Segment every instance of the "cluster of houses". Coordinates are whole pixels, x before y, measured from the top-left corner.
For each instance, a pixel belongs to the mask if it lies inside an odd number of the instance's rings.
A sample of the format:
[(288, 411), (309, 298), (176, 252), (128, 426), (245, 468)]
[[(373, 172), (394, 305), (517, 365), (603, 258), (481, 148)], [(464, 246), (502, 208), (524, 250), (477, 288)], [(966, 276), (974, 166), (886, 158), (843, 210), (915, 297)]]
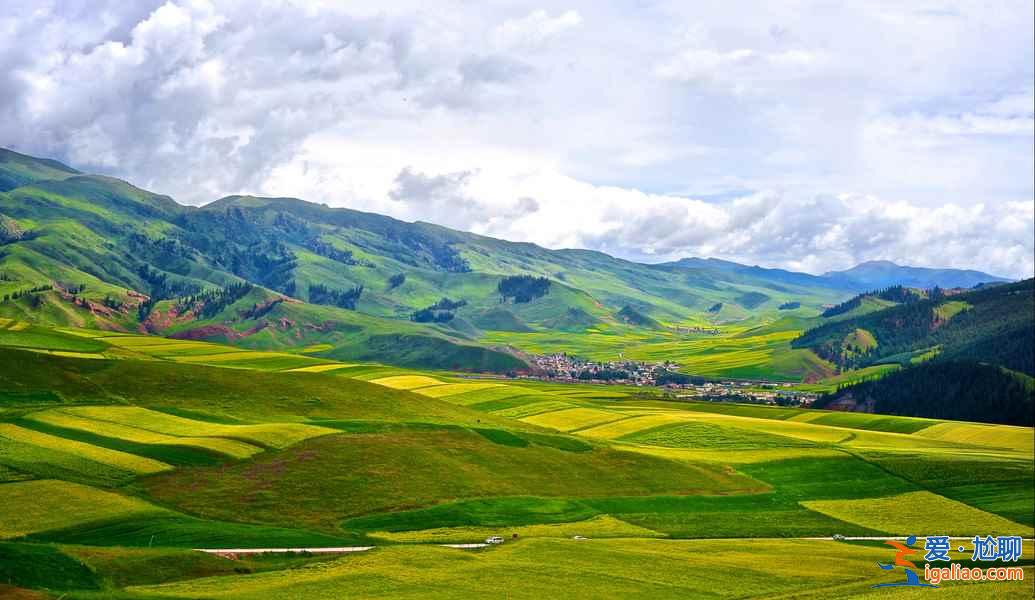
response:
[(787, 406), (810, 407), (819, 395), (814, 393), (795, 390), (790, 383), (762, 383), (747, 381), (709, 381), (702, 383), (693, 383), (677, 387), (682, 393), (677, 394), (678, 398), (719, 401)]
[(679, 398), (791, 406), (809, 406), (817, 398), (817, 394), (795, 390), (789, 383), (779, 383), (733, 380), (708, 380), (702, 377), (687, 376), (678, 372), (679, 365), (670, 361), (652, 363), (624, 360), (601, 362), (588, 361), (565, 353), (530, 356), (533, 369), (526, 377), (550, 381), (596, 383), (608, 383), (641, 386), (659, 386), (668, 389)]
[(656, 384), (657, 372), (674, 371), (678, 365), (670, 362), (649, 363), (625, 360), (601, 362), (588, 361), (563, 353), (532, 356), (533, 376), (540, 379), (573, 382), (577, 381), (588, 382), (620, 383), (630, 385), (651, 386)]

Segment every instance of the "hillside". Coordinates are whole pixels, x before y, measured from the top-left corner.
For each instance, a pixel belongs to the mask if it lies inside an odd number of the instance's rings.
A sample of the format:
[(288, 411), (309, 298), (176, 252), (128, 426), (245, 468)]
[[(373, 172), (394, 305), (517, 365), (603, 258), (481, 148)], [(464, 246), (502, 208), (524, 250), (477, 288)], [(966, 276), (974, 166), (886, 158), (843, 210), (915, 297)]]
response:
[(0, 148), (0, 193), (25, 185), (44, 180), (58, 180), (79, 174), (79, 171), (53, 160), (30, 157), (4, 148)]
[[(409, 223), (379, 215), (287, 198), (226, 197), (197, 209), (112, 178), (80, 173), (59, 163), (4, 151), (0, 174), (9, 183), (0, 194), (0, 316), (44, 324), (80, 326), (225, 342), (254, 349), (299, 350), (340, 359), (374, 361), (417, 367), (504, 372), (525, 369), (522, 352), (574, 351), (585, 358), (612, 360), (623, 354), (645, 360), (674, 360), (688, 372), (797, 380), (827, 377), (833, 368), (807, 348), (792, 348), (787, 342), (800, 331), (794, 328), (857, 290), (828, 278), (713, 260), (692, 259), (660, 265), (639, 264), (588, 250), (550, 250), (531, 244), (504, 241), (424, 223)], [(750, 340), (741, 334), (745, 329), (776, 322), (792, 327)], [(737, 360), (711, 352), (713, 345), (743, 355)]]
[[(659, 343), (674, 339), (679, 326), (764, 318), (789, 301), (809, 312), (843, 295), (807, 279), (794, 283), (770, 281), (762, 274), (732, 276), (720, 269), (643, 265), (580, 249), (552, 251), (533, 245), (492, 239), (424, 223), (407, 223), (382, 216), (285, 198), (228, 197), (196, 209), (114, 179), (79, 173), (63, 165), (6, 151), (0, 169), (11, 185), (0, 194), (0, 316), (56, 325), (85, 326), (227, 342), (262, 349), (321, 347), (324, 356), (416, 366), (502, 371), (524, 368), (523, 362), (493, 340), (493, 332), (586, 332), (598, 326), (623, 336), (652, 331)], [(502, 284), (522, 276), (547, 283), (544, 293), (505, 295)], [(705, 309), (719, 301), (729, 308), (715, 316)], [(624, 345), (617, 336), (607, 352), (620, 353)], [(436, 308), (443, 301), (454, 303), (445, 311)]]
[(814, 407), (839, 410), (1029, 426), (1035, 425), (1035, 388), (1030, 377), (995, 366), (974, 362), (932, 361), (895, 372), (877, 379), (846, 386), (817, 400)]
[[(993, 286), (951, 295), (896, 288), (854, 298), (827, 311), (826, 322), (809, 330), (791, 342), (794, 347), (807, 348), (844, 370), (896, 365), (906, 367), (880, 378), (844, 386), (816, 401), (816, 406), (841, 410), (1029, 425), (1032, 421), (1033, 391), (1030, 378), (1035, 372), (1035, 344), (1032, 321), (1035, 301), (1032, 279), (1016, 283)], [(889, 302), (889, 307), (864, 310), (867, 301)]]
[[(1035, 372), (1035, 344), (1032, 339), (1033, 315), (1035, 308), (1034, 280), (1026, 280), (1018, 283), (989, 287), (948, 296), (927, 297), (847, 318), (833, 319), (807, 331), (791, 343), (794, 347), (811, 349), (819, 355), (845, 369), (862, 367), (885, 362), (911, 363), (918, 359), (961, 360), (991, 363), (1031, 375)], [(860, 334), (873, 342), (865, 345), (857, 344)]]

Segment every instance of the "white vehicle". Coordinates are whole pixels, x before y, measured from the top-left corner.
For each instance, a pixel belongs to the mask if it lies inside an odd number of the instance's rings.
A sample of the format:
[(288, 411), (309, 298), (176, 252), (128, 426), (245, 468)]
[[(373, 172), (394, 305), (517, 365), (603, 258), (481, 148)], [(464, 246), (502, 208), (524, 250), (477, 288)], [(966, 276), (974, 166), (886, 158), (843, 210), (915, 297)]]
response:
[(491, 536), (485, 539), (485, 544), (502, 544), (505, 540), (500, 536)]
[(572, 539), (578, 541), (586, 540), (587, 538), (583, 536), (579, 535), (575, 535)]

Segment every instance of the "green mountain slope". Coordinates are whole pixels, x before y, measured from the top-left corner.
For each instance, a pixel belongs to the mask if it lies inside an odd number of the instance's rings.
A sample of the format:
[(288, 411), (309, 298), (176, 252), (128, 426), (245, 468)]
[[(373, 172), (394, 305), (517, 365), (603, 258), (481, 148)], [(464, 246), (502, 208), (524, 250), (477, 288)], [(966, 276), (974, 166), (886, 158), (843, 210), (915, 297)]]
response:
[[(811, 275), (697, 259), (659, 265), (641, 264), (586, 250), (549, 250), (532, 244), (508, 242), (425, 223), (409, 223), (378, 215), (287, 198), (227, 197), (197, 209), (115, 179), (82, 174), (54, 162), (6, 152), (0, 162), (0, 180), (11, 183), (0, 194), (0, 316), (47, 324), (84, 326), (226, 342), (258, 349), (298, 349), (319, 345), (327, 356), (427, 367), (509, 371), (526, 366), (508, 346), (531, 352), (586, 347), (594, 357), (613, 358), (639, 344), (651, 358), (667, 347), (688, 356), (707, 350), (717, 326), (749, 327), (810, 318), (851, 294), (845, 286)], [(809, 349), (793, 350), (786, 341), (759, 338), (755, 357), (776, 367), (736, 365), (736, 373), (768, 373), (796, 380), (830, 371)], [(505, 293), (507, 281), (542, 282), (543, 290), (530, 295)], [(724, 359), (709, 366), (709, 373), (725, 373), (735, 363)], [(560, 344), (550, 341), (558, 331), (566, 334)]]
[(934, 361), (892, 373), (876, 380), (866, 381), (842, 388), (817, 400), (815, 407), (841, 410), (1029, 426), (1033, 425), (1035, 401), (1035, 389), (1031, 377), (991, 365), (973, 362)]
[(910, 363), (911, 359), (924, 354), (946, 360), (961, 360), (986, 362), (1035, 375), (1035, 344), (1032, 339), (1035, 299), (1033, 281), (1029, 279), (1018, 283), (988, 287), (953, 295), (938, 295), (823, 324), (806, 332), (792, 343), (793, 347), (810, 349), (820, 356), (844, 368), (856, 368), (892, 361)]
[(62, 179), (80, 173), (74, 169), (54, 160), (36, 158), (5, 149), (0, 147), (0, 192), (12, 189), (38, 181)]

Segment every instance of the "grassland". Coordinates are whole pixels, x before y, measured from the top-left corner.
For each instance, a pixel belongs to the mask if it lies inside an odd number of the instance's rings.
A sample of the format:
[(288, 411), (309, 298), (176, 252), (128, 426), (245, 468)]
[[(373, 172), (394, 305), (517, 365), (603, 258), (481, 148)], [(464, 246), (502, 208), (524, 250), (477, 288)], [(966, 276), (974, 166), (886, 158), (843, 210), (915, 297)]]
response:
[[(168, 598), (229, 599), (278, 598), (316, 600), (339, 597), (343, 588), (356, 596), (388, 596), (396, 598), (455, 597), (458, 591), (466, 595), (520, 598), (563, 597), (740, 598), (766, 595), (771, 597), (828, 598), (832, 590), (842, 597), (882, 597), (870, 586), (889, 579), (874, 563), (888, 560), (887, 548), (816, 541), (745, 540), (735, 543), (720, 541), (596, 540), (584, 542), (550, 539), (527, 539), (488, 552), (464, 553), (449, 549), (414, 546), (391, 547), (303, 569), (234, 577), (219, 577), (164, 585), (133, 588), (134, 592)], [(938, 595), (947, 598), (978, 598), (1023, 597), (1031, 592), (1031, 581), (996, 585), (946, 584)]]
[(97, 421), (103, 424), (108, 423), (169, 436), (226, 438), (232, 440), (239, 440), (271, 448), (284, 448), (312, 437), (334, 433), (331, 429), (300, 423), (276, 423), (253, 425), (231, 425), (194, 420), (138, 407), (75, 407), (66, 409), (61, 413), (80, 418), (79, 423), (85, 420)]
[(0, 465), (2, 469), (0, 481), (19, 481), (37, 478), (48, 478), (59, 479), (105, 487), (112, 487), (124, 484), (132, 480), (137, 475), (132, 472), (109, 464), (97, 462), (74, 453), (41, 446), (0, 435)]
[(73, 483), (54, 480), (39, 480), (11, 483), (0, 485), (0, 506), (4, 506), (5, 517), (0, 526), (0, 538), (15, 538), (32, 533), (120, 517), (159, 512), (157, 508), (143, 501)]
[(489, 536), (502, 534), (506, 538), (517, 539), (545, 537), (550, 538), (571, 538), (575, 536), (590, 537), (595, 539), (610, 538), (649, 538), (664, 537), (660, 533), (622, 521), (608, 515), (599, 515), (585, 520), (570, 523), (542, 524), (507, 527), (503, 530), (497, 527), (462, 527), (427, 529), (398, 532), (372, 532), (368, 534), (370, 538), (405, 543), (467, 543), (473, 540), (483, 539)]
[[(497, 496), (597, 496), (609, 494), (690, 493), (729, 493), (758, 487), (758, 483), (744, 477), (705, 466), (677, 464), (636, 453), (622, 452), (605, 447), (579, 452), (532, 443), (523, 448), (464, 429), (438, 429), (319, 437), (248, 463), (226, 467), (200, 467), (180, 469), (166, 477), (153, 477), (143, 482), (149, 495), (194, 514), (220, 519), (245, 518), (287, 526), (292, 523), (319, 530), (336, 531), (344, 519), (365, 514), (426, 506), (455, 499)], [(330, 505), (327, 500), (343, 490), (349, 493)]]
[(769, 434), (707, 422), (689, 422), (673, 425), (663, 426), (621, 436), (621, 440), (654, 446), (682, 448), (729, 449), (743, 449), (774, 448), (800, 446), (812, 446), (809, 442), (789, 437)]
[(572, 408), (551, 412), (541, 413), (523, 418), (523, 421), (537, 425), (553, 428), (562, 431), (571, 431), (586, 428), (621, 419), (624, 417), (614, 412), (589, 408)]
[(942, 534), (967, 536), (976, 531), (985, 531), (992, 535), (1022, 535), (1030, 537), (1033, 531), (1031, 527), (1021, 525), (1000, 517), (926, 491), (916, 491), (883, 498), (873, 498), (849, 500), (809, 500), (801, 502), (807, 508), (853, 524), (898, 535), (915, 535), (918, 522), (923, 523), (926, 531)]
[[(232, 351), (216, 344), (28, 327), (7, 334), (20, 348), (0, 348), (0, 509), (16, 511), (0, 547), (18, 567), (12, 586), (52, 589), (67, 599), (337, 597), (343, 594), (435, 597), (464, 592), (523, 597), (564, 589), (566, 596), (683, 595), (824, 597), (830, 585), (843, 597), (868, 596), (871, 584), (888, 576), (873, 566), (889, 552), (875, 545), (750, 538), (1012, 533), (1031, 535), (1035, 509), (1031, 429), (752, 405), (662, 400), (633, 387), (549, 384), (525, 380), (478, 380), (380, 365), (338, 364), (326, 359)], [(182, 551), (198, 547), (300, 547), (377, 544), (368, 555), (318, 559), (269, 558), (232, 562)], [(1031, 588), (1014, 584), (944, 588), (945, 597), (1030, 597)], [(509, 537), (504, 547), (471, 554), (432, 546), (437, 543), (478, 541), (489, 534)], [(57, 352), (97, 354), (102, 359), (55, 355), (47, 343), (69, 347), (78, 340), (94, 345)], [(26, 565), (55, 565), (52, 581)], [(740, 339), (769, 335), (765, 330), (743, 330)]]
[(64, 438), (54, 436), (9, 424), (0, 424), (0, 437), (9, 440), (86, 459), (90, 461), (137, 474), (151, 474), (172, 469), (168, 465), (155, 460), (119, 451), (95, 446)]
[[(58, 409), (29, 414), (26, 418), (37, 423), (49, 425), (59, 428), (76, 430), (104, 438), (121, 440), (133, 443), (160, 446), (183, 446), (211, 451), (234, 458), (244, 458), (261, 451), (261, 447), (232, 439), (221, 439), (216, 437), (194, 436), (174, 436), (139, 427), (127, 425), (100, 418), (88, 418), (81, 408), (79, 412), (70, 412), (76, 409)], [(103, 407), (104, 414), (112, 411), (112, 407)]]

